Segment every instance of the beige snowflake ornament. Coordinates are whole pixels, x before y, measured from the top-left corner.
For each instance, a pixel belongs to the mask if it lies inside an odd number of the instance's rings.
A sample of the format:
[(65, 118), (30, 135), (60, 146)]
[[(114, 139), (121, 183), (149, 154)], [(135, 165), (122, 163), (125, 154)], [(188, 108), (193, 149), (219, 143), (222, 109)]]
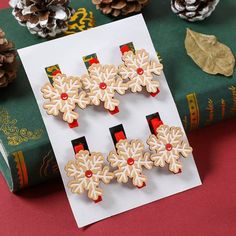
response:
[(42, 87), (41, 91), (45, 99), (49, 99), (49, 101), (44, 103), (43, 107), (47, 112), (50, 115), (58, 116), (60, 112), (63, 113), (63, 120), (71, 124), (73, 121), (78, 119), (78, 113), (73, 111), (77, 105), (83, 109), (90, 103), (90, 99), (89, 99), (84, 91), (81, 91), (82, 85), (80, 78), (76, 77), (68, 77), (63, 74), (57, 74), (53, 79), (53, 84), (47, 83)]
[(132, 51), (125, 52), (123, 56), (122, 55), (123, 64), (119, 66), (119, 73), (124, 80), (128, 79), (129, 80), (128, 85), (132, 92), (140, 92), (142, 91), (142, 87), (146, 87), (147, 92), (152, 93), (156, 93), (159, 89), (159, 82), (156, 80), (154, 80), (154, 75), (156, 75), (160, 76), (163, 69), (163, 65), (157, 61), (151, 60), (149, 59), (149, 55), (147, 51), (143, 49), (139, 50), (138, 49), (135, 53)]
[(76, 160), (70, 161), (66, 165), (65, 169), (67, 176), (72, 178), (68, 184), (68, 188), (70, 188), (73, 193), (82, 194), (85, 190), (88, 191), (88, 197), (95, 201), (99, 199), (102, 195), (103, 191), (99, 186), (101, 181), (106, 184), (107, 184), (113, 179), (114, 175), (113, 173), (109, 172), (109, 167), (104, 165), (104, 156), (100, 153), (93, 152), (90, 154), (88, 150), (83, 150), (76, 154)]
[(117, 69), (114, 65), (102, 65), (98, 63), (97, 64), (95, 63), (95, 64), (91, 65), (88, 70), (90, 75), (86, 75), (82, 76), (82, 81), (84, 88), (88, 91), (88, 95), (91, 101), (91, 104), (98, 106), (102, 102), (104, 102), (104, 106), (106, 110), (114, 111), (117, 106), (119, 106), (119, 102), (120, 103), (118, 99), (114, 98), (116, 92), (122, 95), (126, 93), (124, 92), (129, 88), (117, 74), (118, 70)]
[(140, 140), (133, 140), (129, 142), (128, 140), (120, 140), (116, 145), (117, 151), (113, 151), (109, 153), (108, 160), (110, 163), (112, 167), (116, 167), (118, 168), (114, 173), (115, 177), (116, 177), (118, 182), (121, 183), (126, 183), (128, 182), (128, 178), (131, 178), (134, 186), (141, 187), (145, 185), (147, 181), (147, 177), (146, 176), (142, 174), (142, 167), (144, 167), (148, 169), (152, 169), (153, 163), (150, 159), (150, 154), (148, 153), (144, 153), (144, 145), (142, 141)]
[(169, 170), (174, 173), (178, 173), (181, 171), (182, 167), (181, 163), (179, 162), (179, 158), (182, 156), (186, 158), (187, 157), (192, 153), (192, 149), (187, 142), (186, 143), (183, 139), (184, 134), (180, 127), (170, 127), (167, 125), (161, 125), (161, 126), (157, 128), (157, 135), (152, 135), (148, 138), (147, 142), (148, 146), (149, 144), (150, 150), (156, 152), (151, 155), (151, 160), (154, 161), (154, 165), (157, 166), (164, 167), (166, 163), (169, 164)]

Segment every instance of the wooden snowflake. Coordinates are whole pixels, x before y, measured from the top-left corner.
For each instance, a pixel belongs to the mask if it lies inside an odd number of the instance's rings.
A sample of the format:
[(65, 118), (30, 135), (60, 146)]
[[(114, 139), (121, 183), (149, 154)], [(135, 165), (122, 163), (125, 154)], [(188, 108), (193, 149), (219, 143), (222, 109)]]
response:
[(169, 164), (169, 169), (171, 172), (178, 173), (181, 171), (182, 167), (181, 163), (178, 161), (181, 155), (186, 158), (187, 157), (192, 153), (192, 149), (187, 142), (183, 141), (183, 136), (184, 134), (181, 128), (175, 127), (170, 127), (167, 125), (161, 125), (157, 130), (157, 135), (152, 135), (148, 138), (147, 142), (148, 146), (149, 144), (150, 150), (156, 152), (151, 155), (151, 160), (154, 161), (154, 165), (157, 166), (164, 167), (166, 163)]
[(84, 88), (84, 89), (88, 90), (88, 96), (90, 97), (91, 103), (92, 104), (97, 106), (100, 105), (100, 102), (104, 102), (104, 107), (109, 110), (111, 111), (115, 110), (116, 107), (119, 106), (119, 100), (114, 98), (116, 92), (120, 94), (125, 94), (125, 92), (128, 88), (128, 87), (118, 75), (117, 77), (117, 68), (112, 65), (108, 65), (94, 64), (89, 67), (88, 72), (89, 70), (89, 75), (86, 75), (82, 76), (82, 81)]
[(150, 93), (155, 93), (157, 92), (159, 87), (159, 83), (157, 80), (153, 80), (154, 76), (155, 75), (156, 75), (160, 76), (163, 69), (163, 65), (160, 63), (154, 60), (150, 61), (149, 56), (149, 54), (143, 49), (139, 50), (138, 49), (135, 53), (132, 51), (125, 52), (122, 58), (123, 62), (125, 63), (120, 66), (119, 67), (119, 73), (123, 79), (129, 79), (128, 85), (132, 92), (140, 92), (142, 91), (142, 87), (146, 87), (146, 90)]
[(99, 199), (102, 195), (103, 191), (99, 186), (101, 181), (107, 184), (113, 179), (114, 175), (113, 173), (109, 172), (109, 167), (104, 165), (104, 156), (100, 153), (93, 152), (90, 154), (88, 150), (78, 152), (76, 155), (76, 160), (70, 161), (67, 164), (65, 168), (68, 177), (72, 177), (68, 184), (68, 188), (69, 187), (73, 193), (82, 194), (86, 189), (88, 192), (88, 197), (95, 201)]
[(58, 74), (53, 79), (53, 84), (47, 83), (42, 87), (41, 91), (45, 99), (49, 99), (49, 102), (45, 102), (43, 106), (46, 111), (50, 115), (58, 116), (60, 112), (63, 113), (63, 120), (71, 124), (73, 121), (78, 119), (78, 113), (73, 111), (77, 105), (84, 110), (89, 103), (90, 105), (90, 100), (87, 96), (85, 92), (80, 90), (82, 86), (81, 81), (80, 83), (80, 78), (76, 77), (67, 77), (66, 75)]
[(152, 167), (153, 163), (150, 159), (150, 154), (148, 153), (144, 153), (144, 145), (142, 141), (138, 140), (133, 140), (129, 142), (128, 140), (120, 140), (116, 145), (117, 151), (113, 151), (109, 153), (108, 160), (110, 163), (112, 167), (116, 167), (118, 168), (114, 173), (115, 177), (116, 177), (118, 182), (121, 183), (127, 183), (129, 177), (130, 178), (131, 178), (134, 185), (138, 187), (141, 187), (145, 185), (147, 181), (147, 177), (146, 176), (142, 174), (142, 167), (149, 169), (153, 168)]

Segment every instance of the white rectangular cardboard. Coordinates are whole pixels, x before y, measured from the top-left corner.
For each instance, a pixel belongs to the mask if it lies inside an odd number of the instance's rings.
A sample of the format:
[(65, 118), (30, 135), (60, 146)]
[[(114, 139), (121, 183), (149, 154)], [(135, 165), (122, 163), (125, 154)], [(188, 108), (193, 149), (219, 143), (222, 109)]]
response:
[[(90, 150), (102, 152), (105, 156), (115, 148), (108, 128), (121, 124), (123, 124), (126, 134), (129, 139), (141, 139), (145, 142), (150, 134), (150, 130), (145, 117), (158, 111), (164, 123), (173, 126), (183, 127), (175, 104), (164, 75), (159, 78), (161, 92), (154, 98), (141, 93), (137, 94), (129, 93), (123, 96), (118, 96), (121, 102), (120, 107), (120, 112), (113, 116), (103, 109), (95, 109), (91, 106), (84, 110), (78, 110), (80, 115), (79, 119), (80, 127), (71, 130), (66, 123), (57, 118), (47, 115), (43, 107), (44, 100), (40, 91), (41, 87), (48, 82), (48, 78), (45, 72), (45, 68), (52, 65), (59, 64), (61, 71), (68, 75), (81, 75), (88, 72), (81, 57), (95, 53), (97, 53), (99, 60), (102, 64), (113, 64), (118, 65), (122, 63), (119, 46), (131, 42), (133, 42), (136, 49), (145, 49), (149, 52), (151, 59), (158, 59), (146, 25), (142, 15), (138, 15), (101, 26), (79, 33), (43, 43), (25, 48), (18, 51), (30, 82), (34, 93), (53, 148), (64, 184), (66, 186), (69, 179), (66, 175), (64, 168), (67, 162), (74, 159), (74, 152), (72, 146), (71, 141), (80, 137), (85, 136)], [(87, 198), (86, 193), (80, 196), (71, 193), (69, 189), (65, 187), (66, 191), (74, 216), (79, 227), (82, 227), (100, 220), (131, 209), (186, 190), (200, 185), (201, 183), (193, 157), (182, 159), (183, 167), (183, 172), (177, 175), (170, 173), (167, 169), (155, 168), (149, 171), (144, 169), (144, 173), (148, 176), (148, 183), (146, 187), (139, 189), (129, 184), (119, 184), (114, 180), (111, 184), (107, 185), (101, 184), (104, 191), (103, 201), (96, 204)]]

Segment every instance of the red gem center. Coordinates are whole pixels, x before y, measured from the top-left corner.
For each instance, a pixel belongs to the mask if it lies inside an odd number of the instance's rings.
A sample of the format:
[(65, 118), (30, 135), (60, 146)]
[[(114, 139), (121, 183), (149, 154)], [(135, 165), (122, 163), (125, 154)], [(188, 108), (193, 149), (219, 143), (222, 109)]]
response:
[(88, 170), (85, 172), (85, 176), (88, 178), (91, 178), (93, 174), (94, 173), (90, 170)]
[(138, 76), (139, 75), (143, 75), (144, 71), (142, 68), (138, 68), (137, 71)]
[(105, 90), (107, 88), (107, 84), (103, 82), (101, 82), (99, 86), (101, 88), (99, 89)]
[(166, 143), (166, 149), (167, 151), (171, 151), (173, 147), (169, 142), (167, 145)]
[(62, 93), (61, 96), (62, 101), (63, 100), (67, 100), (68, 98), (68, 94), (66, 93)]
[(129, 165), (133, 165), (134, 163), (134, 159), (132, 158), (128, 158), (127, 161), (128, 166)]

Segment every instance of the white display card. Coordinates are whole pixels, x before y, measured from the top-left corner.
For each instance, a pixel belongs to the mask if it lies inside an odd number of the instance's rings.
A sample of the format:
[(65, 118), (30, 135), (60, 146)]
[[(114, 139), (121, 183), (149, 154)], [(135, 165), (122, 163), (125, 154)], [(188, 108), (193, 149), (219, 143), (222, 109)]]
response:
[(132, 41), (136, 49), (144, 49), (150, 54), (150, 58), (158, 60), (157, 55), (146, 25), (142, 15), (137, 15), (125, 19), (91, 29), (83, 32), (53, 40), (18, 50), (20, 56), (35, 96), (53, 148), (71, 207), (78, 226), (82, 227), (103, 219), (163, 198), (192, 188), (202, 184), (201, 183), (193, 157), (182, 159), (183, 167), (183, 172), (179, 174), (173, 174), (166, 168), (161, 168), (153, 167), (151, 171), (144, 169), (144, 174), (148, 176), (148, 181), (147, 186), (141, 189), (134, 187), (131, 183), (125, 184), (118, 184), (115, 179), (108, 185), (100, 184), (104, 191), (103, 200), (96, 204), (88, 198), (86, 192), (81, 195), (72, 194), (67, 185), (69, 178), (67, 177), (64, 169), (67, 162), (75, 157), (71, 141), (85, 135), (90, 151), (102, 152), (106, 156), (114, 147), (109, 128), (122, 124), (125, 130), (128, 139), (142, 139), (145, 143), (150, 134), (150, 130), (145, 116), (158, 112), (163, 122), (168, 125), (182, 127), (181, 121), (174, 101), (164, 75), (157, 78), (160, 82), (160, 92), (156, 97), (152, 97), (145, 93), (128, 93), (125, 95), (116, 95), (120, 100), (119, 113), (113, 116), (103, 108), (91, 106), (83, 110), (75, 110), (79, 112), (79, 127), (72, 129), (62, 119), (48, 115), (43, 108), (44, 99), (40, 90), (43, 85), (48, 82), (48, 78), (44, 68), (53, 65), (58, 64), (62, 72), (68, 75), (74, 75), (79, 76), (88, 72), (83, 61), (83, 56), (97, 53), (99, 60), (102, 64), (113, 64), (119, 66), (122, 62), (119, 46)]

